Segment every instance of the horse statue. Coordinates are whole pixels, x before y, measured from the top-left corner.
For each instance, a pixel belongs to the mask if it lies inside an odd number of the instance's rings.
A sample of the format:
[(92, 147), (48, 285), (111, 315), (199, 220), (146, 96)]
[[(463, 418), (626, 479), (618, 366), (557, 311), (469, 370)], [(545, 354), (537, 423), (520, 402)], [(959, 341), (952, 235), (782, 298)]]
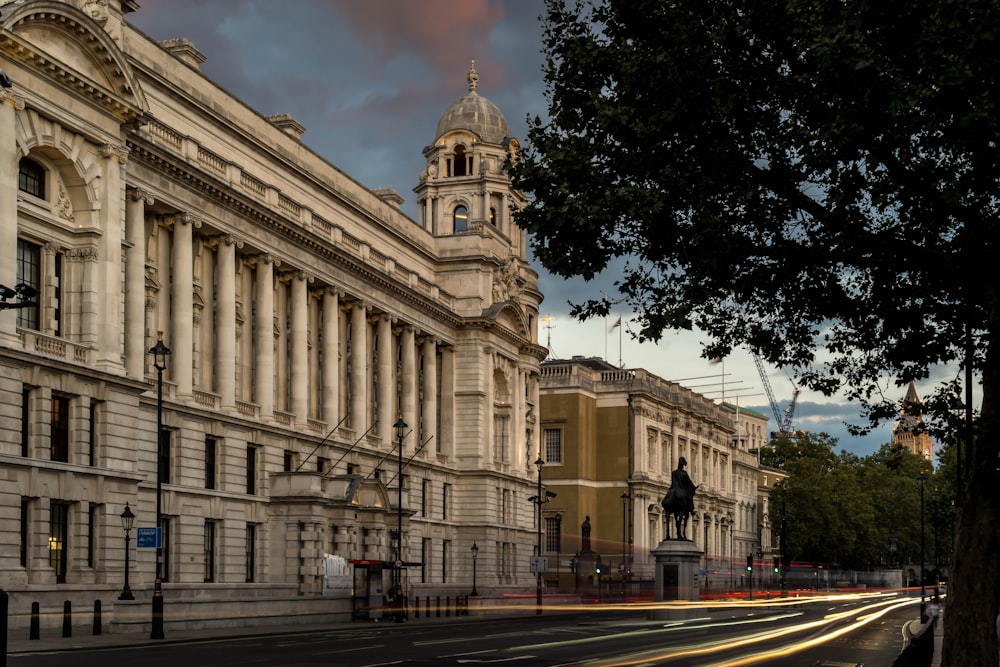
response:
[(686, 530), (689, 516), (694, 513), (694, 496), (697, 489), (684, 469), (687, 463), (685, 457), (680, 457), (677, 468), (671, 474), (671, 486), (661, 502), (665, 514), (668, 518), (666, 526), (666, 539), (671, 539), (669, 517), (673, 515), (677, 540), (686, 540)]

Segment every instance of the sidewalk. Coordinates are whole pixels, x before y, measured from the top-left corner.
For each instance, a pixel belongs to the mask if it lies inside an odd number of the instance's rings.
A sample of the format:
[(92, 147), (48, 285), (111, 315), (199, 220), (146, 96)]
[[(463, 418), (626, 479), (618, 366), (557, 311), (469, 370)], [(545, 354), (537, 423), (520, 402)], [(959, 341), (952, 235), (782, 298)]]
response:
[[(211, 641), (250, 637), (292, 635), (372, 627), (376, 625), (396, 625), (391, 620), (318, 623), (295, 623), (290, 619), (288, 623), (245, 627), (219, 627), (195, 630), (166, 628), (163, 639), (152, 640), (147, 633), (111, 633), (93, 634), (91, 625), (72, 627), (72, 637), (61, 637), (61, 629), (42, 633), (40, 639), (30, 640), (28, 628), (14, 629), (8, 632), (7, 654), (12, 655), (37, 652), (127, 647), (131, 646)], [(399, 625), (425, 625), (437, 623), (453, 623), (457, 621), (479, 621), (490, 620), (490, 616), (460, 616), (411, 618)]]

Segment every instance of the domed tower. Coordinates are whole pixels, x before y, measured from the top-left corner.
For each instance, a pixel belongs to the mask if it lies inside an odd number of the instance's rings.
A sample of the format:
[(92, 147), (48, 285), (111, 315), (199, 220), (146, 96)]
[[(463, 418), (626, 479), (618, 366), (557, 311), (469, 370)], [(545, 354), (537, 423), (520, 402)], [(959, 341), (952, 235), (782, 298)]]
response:
[(423, 150), (427, 166), (420, 176), (420, 183), (414, 190), (418, 198), (420, 224), (437, 236), (480, 234), (497, 235), (508, 242), (513, 255), (521, 259), (525, 258), (526, 234), (511, 221), (511, 210), (521, 208), (525, 204), (524, 196), (511, 190), (509, 178), (502, 167), (509, 153), (517, 150), (518, 142), (510, 137), (506, 118), (495, 104), (478, 93), (479, 76), (473, 60), (468, 75), (468, 93), (447, 106), (439, 121), (434, 142)]

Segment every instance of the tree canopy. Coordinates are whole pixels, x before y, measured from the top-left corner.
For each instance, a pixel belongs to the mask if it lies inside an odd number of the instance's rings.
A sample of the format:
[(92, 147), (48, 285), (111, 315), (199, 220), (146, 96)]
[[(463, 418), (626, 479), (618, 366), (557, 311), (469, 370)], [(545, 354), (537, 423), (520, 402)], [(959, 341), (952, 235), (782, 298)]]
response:
[[(642, 338), (657, 340), (666, 329), (701, 329), (709, 338), (705, 356), (723, 356), (735, 346), (747, 346), (777, 366), (795, 368), (800, 384), (828, 394), (839, 390), (862, 403), (872, 421), (896, 416), (900, 405), (881, 393), (886, 376), (904, 384), (951, 366), (954, 371), (924, 403), (929, 412), (947, 418), (946, 406), (958, 387), (958, 367), (973, 368), (983, 378), (983, 400), (974, 438), (965, 436), (967, 490), (960, 500), (958, 541), (949, 604), (945, 653), (952, 665), (977, 665), (996, 658), (997, 638), (987, 627), (1000, 607), (1000, 572), (983, 577), (980, 565), (1000, 551), (997, 438), (993, 401), (1000, 372), (992, 342), (1000, 331), (1000, 276), (985, 259), (997, 254), (1000, 100), (1000, 0), (927, 0), (923, 2), (790, 0), (547, 0), (543, 34), (549, 121), (533, 119), (523, 151), (512, 162), (513, 184), (533, 197), (517, 222), (530, 232), (535, 255), (545, 268), (561, 276), (592, 278), (616, 259), (627, 263), (616, 289), (637, 314)], [(576, 317), (607, 314), (609, 302), (596, 299), (573, 304)]]

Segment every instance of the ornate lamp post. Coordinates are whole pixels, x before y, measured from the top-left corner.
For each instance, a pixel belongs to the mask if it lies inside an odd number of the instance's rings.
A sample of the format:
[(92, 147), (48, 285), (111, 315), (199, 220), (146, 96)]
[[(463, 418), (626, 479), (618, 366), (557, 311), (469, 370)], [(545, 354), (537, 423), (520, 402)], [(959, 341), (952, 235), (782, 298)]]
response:
[(541, 566), (542, 544), (542, 471), (544, 463), (540, 455), (535, 463), (538, 470), (538, 483), (537, 495), (535, 499), (537, 514), (536, 512), (537, 521), (536, 525), (537, 531), (537, 556), (539, 557), (536, 575), (536, 615), (542, 615), (542, 570)]
[(117, 599), (121, 600), (134, 600), (134, 596), (130, 588), (129, 582), (130, 548), (130, 532), (134, 523), (135, 517), (127, 501), (124, 510), (120, 516), (124, 533), (125, 555), (124, 585), (122, 592)]
[(471, 548), (473, 568), (473, 582), (471, 594), (473, 597), (478, 595), (476, 583), (476, 566), (479, 549), (475, 541)]
[(402, 497), (403, 477), (402, 473), (403, 467), (403, 440), (406, 433), (407, 425), (400, 416), (394, 426), (397, 438), (398, 462), (397, 488), (398, 492), (397, 511), (397, 534), (396, 551), (393, 572), (393, 594), (400, 604), (401, 608), (396, 615), (396, 622), (402, 622), (405, 611), (405, 602), (402, 595), (401, 573), (403, 564), (402, 557)]
[[(32, 300), (38, 293), (37, 289), (24, 283), (19, 283), (13, 289), (4, 285), (0, 285), (0, 310), (25, 308), (37, 306), (39, 304)], [(15, 298), (18, 300), (12, 302), (7, 300)]]
[(921, 548), (920, 552), (921, 556), (920, 569), (920, 619), (923, 623), (926, 617), (925, 613), (926, 609), (925, 594), (925, 574), (924, 570), (925, 556), (925, 532), (924, 509), (924, 486), (927, 479), (926, 474), (922, 473), (917, 477), (920, 483), (920, 512), (921, 534)]
[(157, 344), (148, 351), (153, 357), (155, 367), (157, 371), (157, 423), (156, 432), (157, 450), (156, 511), (156, 574), (152, 602), (151, 639), (164, 639), (163, 618), (162, 578), (163, 572), (162, 497), (162, 484), (164, 473), (162, 469), (163, 457), (162, 419), (163, 413), (163, 373), (166, 368), (166, 360), (171, 351), (163, 344), (163, 333), (159, 331)]

